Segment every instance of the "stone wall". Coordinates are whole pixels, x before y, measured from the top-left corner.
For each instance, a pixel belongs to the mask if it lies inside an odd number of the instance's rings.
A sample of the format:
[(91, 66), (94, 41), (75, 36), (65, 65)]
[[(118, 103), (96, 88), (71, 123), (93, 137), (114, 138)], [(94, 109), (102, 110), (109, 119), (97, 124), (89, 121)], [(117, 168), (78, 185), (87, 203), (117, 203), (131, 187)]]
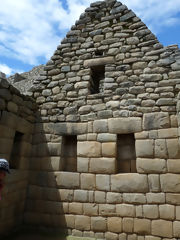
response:
[[(180, 79), (180, 54), (177, 46), (163, 47), (140, 19), (124, 5), (113, 0), (92, 3), (85, 11), (59, 46), (39, 77), (34, 83), (33, 94), (39, 106), (38, 116), (33, 137), (32, 156), (30, 163), (30, 174), (28, 194), (24, 220), (26, 224), (67, 230), (69, 234), (100, 239), (143, 240), (177, 239), (180, 235), (180, 224), (179, 163), (180, 155), (178, 122), (179, 102), (178, 98)], [(120, 144), (125, 134), (132, 140), (130, 144)], [(122, 147), (124, 154), (119, 154)]]
[(4, 74), (0, 72), (0, 157), (5, 158), (9, 161), (11, 170), (11, 174), (6, 177), (5, 186), (2, 193), (2, 198), (0, 204), (0, 234), (7, 233), (14, 228), (22, 224), (27, 189), (28, 183), (28, 178), (29, 160), (31, 152), (31, 147), (33, 130), (34, 126), (35, 117), (34, 113), (35, 107), (35, 103), (33, 99), (24, 96), (20, 94), (18, 90), (9, 84)]

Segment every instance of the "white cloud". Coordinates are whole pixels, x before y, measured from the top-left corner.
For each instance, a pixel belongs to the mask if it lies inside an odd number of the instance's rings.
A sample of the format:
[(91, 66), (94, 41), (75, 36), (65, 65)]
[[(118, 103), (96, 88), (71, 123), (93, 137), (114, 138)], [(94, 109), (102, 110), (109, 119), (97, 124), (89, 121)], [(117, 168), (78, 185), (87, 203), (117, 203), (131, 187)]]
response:
[[(0, 0), (0, 54), (2, 60), (2, 56), (10, 57), (33, 65), (40, 64), (39, 59), (43, 57), (47, 60), (49, 59), (65, 34), (79, 17), (86, 7), (96, 0), (66, 0), (66, 2), (68, 9), (63, 8), (62, 0), (5, 0)], [(172, 26), (179, 23), (180, 21), (176, 15), (180, 10), (180, 0), (136, 0), (123, 0), (123, 3), (127, 5), (131, 9), (157, 34), (163, 27)]]
[(2, 72), (6, 74), (8, 76), (9, 76), (17, 72), (22, 73), (20, 72), (24, 72), (21, 70), (13, 69), (8, 66), (8, 65), (1, 63), (0, 64), (0, 72)]

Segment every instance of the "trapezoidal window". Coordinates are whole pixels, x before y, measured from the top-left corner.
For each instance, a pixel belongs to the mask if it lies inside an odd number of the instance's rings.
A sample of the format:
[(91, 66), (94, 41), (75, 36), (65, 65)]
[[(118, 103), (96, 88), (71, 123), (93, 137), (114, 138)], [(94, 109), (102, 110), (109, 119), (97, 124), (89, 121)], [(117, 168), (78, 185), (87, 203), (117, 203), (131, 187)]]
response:
[(135, 141), (134, 134), (120, 134), (122, 135), (117, 135), (117, 169), (118, 173), (135, 173), (136, 171), (136, 160), (135, 145)]
[(15, 134), (14, 138), (13, 145), (12, 149), (9, 164), (10, 162), (10, 168), (14, 169), (18, 169), (19, 167), (21, 155), (22, 139), (24, 134), (23, 134), (20, 132), (16, 131)]
[(62, 153), (63, 167), (63, 171), (76, 172), (77, 170), (77, 136), (75, 135), (66, 135), (68, 136), (63, 136), (62, 141)]
[(101, 65), (97, 66), (91, 67), (91, 72), (90, 89), (90, 94), (95, 94), (100, 93), (104, 91), (104, 87), (105, 71), (105, 67), (104, 65)]

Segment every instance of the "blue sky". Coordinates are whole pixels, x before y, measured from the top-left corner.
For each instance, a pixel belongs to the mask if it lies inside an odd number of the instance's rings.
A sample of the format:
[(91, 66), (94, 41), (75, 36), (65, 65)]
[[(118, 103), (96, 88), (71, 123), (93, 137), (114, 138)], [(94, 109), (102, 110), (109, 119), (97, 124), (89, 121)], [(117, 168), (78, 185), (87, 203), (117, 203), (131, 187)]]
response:
[[(79, 17), (82, 12), (94, 1), (92, 0), (0, 0), (0, 71), (4, 72), (8, 75), (14, 74), (16, 72), (21, 72), (28, 71), (37, 65), (44, 64), (49, 60), (56, 48), (60, 43), (66, 33)], [(173, 44), (178, 44), (180, 47), (180, 0), (122, 0), (122, 3), (126, 4), (128, 8), (133, 10), (156, 35), (162, 44), (165, 46)]]

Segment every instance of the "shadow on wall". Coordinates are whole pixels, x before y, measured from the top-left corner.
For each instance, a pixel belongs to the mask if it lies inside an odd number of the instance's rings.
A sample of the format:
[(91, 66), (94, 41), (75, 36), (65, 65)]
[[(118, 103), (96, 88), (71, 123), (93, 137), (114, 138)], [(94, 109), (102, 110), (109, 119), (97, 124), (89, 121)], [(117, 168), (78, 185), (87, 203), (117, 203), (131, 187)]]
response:
[[(65, 196), (61, 197), (62, 190), (61, 190), (57, 180), (59, 171), (65, 171), (70, 170), (69, 166), (72, 166), (71, 163), (73, 161), (72, 157), (74, 149), (73, 146), (73, 141), (71, 142), (70, 147), (67, 152), (65, 150), (68, 143), (69, 139), (55, 134), (54, 135), (53, 124), (43, 124), (38, 118), (38, 122), (35, 127), (32, 145), (32, 154), (30, 162), (29, 177), (29, 181), (28, 192), (24, 216), (24, 224), (30, 226), (34, 226), (40, 228), (50, 229), (52, 228), (57, 230), (57, 232), (62, 231), (67, 234), (72, 234), (65, 229), (74, 226), (69, 226), (69, 222), (71, 221), (71, 216), (67, 215), (69, 210), (69, 202), (73, 201), (73, 190), (67, 190)], [(64, 158), (66, 158), (68, 164), (64, 165)], [(73, 166), (74, 168), (77, 166)]]

